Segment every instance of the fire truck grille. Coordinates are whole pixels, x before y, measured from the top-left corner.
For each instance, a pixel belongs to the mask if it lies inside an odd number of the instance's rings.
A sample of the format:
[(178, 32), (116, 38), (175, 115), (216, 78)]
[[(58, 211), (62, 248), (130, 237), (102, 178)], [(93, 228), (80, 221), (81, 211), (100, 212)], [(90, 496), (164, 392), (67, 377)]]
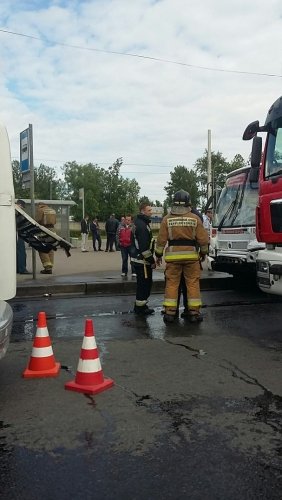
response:
[(239, 250), (246, 250), (248, 245), (248, 241), (229, 241), (231, 242), (225, 241), (219, 241), (218, 245), (219, 249), (226, 250), (230, 250), (234, 249)]
[(272, 228), (273, 232), (277, 233), (281, 233), (282, 231), (282, 203), (274, 203), (270, 205), (271, 217)]

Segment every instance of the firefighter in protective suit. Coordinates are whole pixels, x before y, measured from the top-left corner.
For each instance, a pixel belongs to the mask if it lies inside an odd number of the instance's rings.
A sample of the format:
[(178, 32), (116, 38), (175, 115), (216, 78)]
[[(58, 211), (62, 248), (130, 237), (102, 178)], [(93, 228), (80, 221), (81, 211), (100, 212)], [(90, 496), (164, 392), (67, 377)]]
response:
[(202, 304), (200, 293), (200, 278), (201, 266), (200, 261), (205, 259), (208, 252), (208, 235), (199, 217), (195, 214), (191, 212), (191, 202), (189, 193), (181, 189), (175, 193), (170, 214), (166, 215), (162, 221), (159, 232), (156, 244), (155, 252), (157, 259), (157, 265), (160, 265), (165, 250), (165, 255), (166, 269), (165, 273), (166, 279), (165, 296), (163, 304), (165, 307), (164, 322), (174, 322), (177, 306), (178, 292), (182, 271), (184, 275), (188, 294), (188, 301), (189, 321), (194, 322), (203, 321), (200, 312), (200, 308)]
[[(37, 207), (36, 220), (39, 224), (49, 229), (54, 233), (54, 226), (56, 223), (56, 213), (54, 209), (50, 208), (47, 204), (43, 202), (39, 202)], [(43, 266), (43, 270), (40, 271), (41, 274), (52, 274), (53, 270), (54, 262), (54, 252), (55, 251), (51, 250), (47, 253), (41, 252), (39, 250), (39, 256)]]

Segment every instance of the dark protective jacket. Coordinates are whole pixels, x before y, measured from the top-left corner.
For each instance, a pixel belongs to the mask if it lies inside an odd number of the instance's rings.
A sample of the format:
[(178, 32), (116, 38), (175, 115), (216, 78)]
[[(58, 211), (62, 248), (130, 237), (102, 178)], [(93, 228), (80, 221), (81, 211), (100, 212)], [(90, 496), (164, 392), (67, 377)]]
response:
[(89, 232), (89, 221), (85, 219), (82, 219), (81, 222), (81, 233), (86, 234), (90, 233)]
[(133, 238), (132, 261), (138, 264), (142, 264), (151, 265), (155, 263), (154, 256), (153, 257), (154, 249), (154, 241), (152, 233), (150, 226), (150, 221), (149, 217), (141, 213), (136, 216), (132, 230)]

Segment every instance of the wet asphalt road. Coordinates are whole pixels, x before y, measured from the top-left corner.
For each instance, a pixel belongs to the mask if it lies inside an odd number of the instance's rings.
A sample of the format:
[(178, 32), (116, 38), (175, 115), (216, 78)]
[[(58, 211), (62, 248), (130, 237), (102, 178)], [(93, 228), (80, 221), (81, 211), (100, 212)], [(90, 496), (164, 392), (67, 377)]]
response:
[[(282, 363), (282, 302), (253, 291), (204, 292), (204, 322), (199, 325), (188, 325), (181, 320), (173, 325), (165, 326), (160, 313), (162, 296), (152, 295), (151, 303), (156, 309), (155, 315), (146, 319), (136, 318), (132, 313), (133, 297), (103, 297), (45, 298), (12, 302), (15, 318), (12, 339), (8, 354), (0, 363), (0, 464), (0, 491), (2, 500), (19, 499), (102, 499), (241, 499), (280, 499), (282, 483)], [(64, 383), (74, 378), (81, 349), (85, 317), (93, 319), (104, 375), (114, 379), (116, 386), (94, 397), (64, 390)], [(56, 360), (63, 364), (58, 378), (25, 380), (21, 376), (29, 360), (39, 310), (45, 311)]]

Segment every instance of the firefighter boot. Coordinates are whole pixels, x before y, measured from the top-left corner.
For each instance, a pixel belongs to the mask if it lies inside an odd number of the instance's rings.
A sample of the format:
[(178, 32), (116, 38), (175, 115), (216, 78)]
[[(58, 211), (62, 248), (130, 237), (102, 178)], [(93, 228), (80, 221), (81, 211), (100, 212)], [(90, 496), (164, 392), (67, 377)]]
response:
[(190, 315), (189, 311), (188, 309), (184, 309), (182, 313), (181, 314), (181, 318), (186, 319), (188, 319)]
[(52, 274), (52, 268), (51, 266), (47, 266), (42, 270), (39, 272), (42, 274)]
[(136, 315), (145, 316), (153, 314), (155, 312), (154, 309), (148, 307), (147, 305), (143, 306), (136, 306), (135, 304), (134, 308), (134, 312)]
[(194, 311), (190, 311), (188, 317), (190, 322), (193, 323), (198, 323), (203, 321), (203, 316), (198, 312)]
[[(179, 310), (177, 309), (174, 316), (174, 319), (177, 320), (179, 319)], [(163, 317), (166, 313), (165, 309), (164, 309), (162, 310), (161, 311), (161, 315), (163, 315)], [(182, 312), (181, 317), (183, 317), (182, 314), (183, 314)]]
[(172, 323), (174, 322), (176, 318), (175, 319), (175, 315), (167, 314), (165, 313), (163, 317), (163, 321), (166, 323)]

